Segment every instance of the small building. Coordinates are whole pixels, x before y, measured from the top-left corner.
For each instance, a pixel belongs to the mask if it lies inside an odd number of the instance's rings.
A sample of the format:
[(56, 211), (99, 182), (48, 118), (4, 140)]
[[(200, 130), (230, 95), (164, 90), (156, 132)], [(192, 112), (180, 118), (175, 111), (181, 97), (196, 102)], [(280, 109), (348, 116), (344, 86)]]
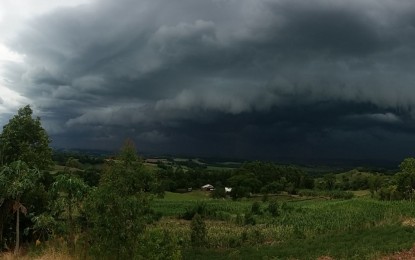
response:
[(210, 191), (214, 190), (214, 186), (210, 184), (207, 184), (203, 186), (202, 185), (201, 190), (206, 191)]

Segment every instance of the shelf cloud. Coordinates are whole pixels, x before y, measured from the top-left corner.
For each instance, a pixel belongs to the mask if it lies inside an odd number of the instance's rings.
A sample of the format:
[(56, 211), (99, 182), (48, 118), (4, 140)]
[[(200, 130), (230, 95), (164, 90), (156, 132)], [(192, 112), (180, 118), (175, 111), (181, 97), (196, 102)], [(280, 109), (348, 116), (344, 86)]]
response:
[[(70, 6), (58, 6), (15, 21), (14, 33), (0, 25), (0, 34), (7, 35), (1, 44), (20, 59), (0, 63), (1, 86), (16, 92), (30, 102), (52, 133), (53, 144), (57, 147), (74, 147), (112, 149), (121, 145), (124, 138), (130, 137), (136, 140), (138, 148), (148, 152), (253, 158), (379, 158), (401, 159), (415, 153), (406, 143), (415, 141), (414, 107), (415, 103), (415, 5), (414, 1), (370, 0), (337, 1), (275, 0), (135, 0), (86, 0)], [(0, 106), (8, 105), (7, 96), (1, 95)], [(14, 111), (0, 115), (3, 124)]]

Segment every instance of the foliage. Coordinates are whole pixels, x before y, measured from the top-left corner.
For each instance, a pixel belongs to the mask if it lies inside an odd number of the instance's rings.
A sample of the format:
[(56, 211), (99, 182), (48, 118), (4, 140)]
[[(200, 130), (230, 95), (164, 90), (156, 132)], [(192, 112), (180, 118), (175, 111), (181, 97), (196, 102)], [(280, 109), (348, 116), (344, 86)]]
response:
[(178, 237), (167, 230), (158, 230), (154, 230), (146, 231), (140, 238), (141, 242), (136, 249), (138, 253), (142, 259), (170, 260), (177, 260), (182, 259), (182, 252)]
[(254, 201), (251, 207), (251, 213), (254, 215), (258, 215), (262, 214), (261, 208), (261, 204), (257, 201)]
[(215, 190), (211, 192), (211, 197), (217, 199), (222, 198), (226, 198), (226, 193), (225, 188), (217, 185), (215, 186)]
[(202, 218), (199, 214), (195, 214), (191, 222), (191, 240), (192, 246), (197, 247), (201, 247), (205, 245), (207, 241), (207, 232), (205, 223)]
[(35, 237), (36, 240), (41, 241), (45, 241), (53, 237), (54, 233), (57, 228), (58, 224), (56, 220), (52, 215), (45, 213), (41, 214), (33, 217), (32, 220), (34, 224), (33, 226)]
[(297, 193), (301, 196), (321, 197), (327, 197), (333, 199), (350, 199), (354, 197), (354, 195), (353, 193), (348, 191), (334, 190), (301, 190)]
[[(32, 118), (33, 112), (29, 105), (19, 109), (17, 114), (3, 127), (3, 131), (0, 135), (0, 164), (13, 171), (13, 167), (21, 167), (30, 169), (29, 172), (36, 168), (41, 171), (48, 169), (52, 162), (51, 157), (51, 150), (49, 146), (50, 141), (46, 131), (42, 128), (41, 123), (39, 118)], [(25, 191), (21, 198), (27, 208), (32, 212), (44, 210), (47, 204), (44, 187), (49, 179), (49, 173), (44, 173), (41, 177), (39, 185), (33, 186), (33, 189), (29, 189)], [(10, 226), (12, 218), (10, 209), (14, 205), (14, 201), (6, 198), (0, 206), (0, 243), (4, 243), (6, 239), (10, 240), (12, 235), (12, 229)], [(22, 222), (22, 229), (29, 229), (33, 223), (30, 220), (24, 219), (28, 223)], [(18, 180), (25, 184), (30, 183), (31, 180)], [(16, 163), (18, 161), (21, 163)]]
[(16, 235), (15, 254), (19, 253), (20, 231), (20, 212), (26, 215), (28, 210), (22, 203), (21, 199), (23, 195), (35, 187), (36, 184), (40, 177), (40, 172), (36, 169), (32, 169), (25, 163), (21, 161), (15, 161), (8, 166), (4, 166), (0, 173), (0, 197), (6, 200), (13, 200), (13, 212), (16, 213)]
[(208, 214), (207, 205), (206, 203), (202, 201), (198, 201), (196, 204), (191, 206), (187, 207), (185, 211), (180, 217), (186, 220), (190, 220), (193, 219), (196, 214), (203, 216), (207, 215)]
[(84, 207), (88, 222), (90, 226), (89, 231), (89, 238), (91, 242), (91, 254), (97, 258), (108, 259), (133, 259), (139, 253), (135, 250), (139, 245), (139, 237), (144, 231), (147, 223), (151, 223), (153, 216), (152, 211), (149, 206), (150, 200), (150, 196), (146, 191), (149, 187), (150, 179), (151, 175), (146, 170), (136, 155), (134, 146), (131, 142), (127, 142), (122, 149), (117, 161), (108, 163), (104, 170), (98, 187), (92, 191)]
[(276, 217), (279, 215), (279, 211), (278, 202), (275, 200), (271, 200), (273, 201), (270, 201), (267, 209), (268, 211), (271, 215), (271, 216)]
[(77, 222), (75, 218), (75, 214), (81, 210), (81, 204), (89, 191), (89, 187), (84, 183), (82, 179), (70, 172), (70, 171), (66, 169), (63, 173), (57, 176), (55, 181), (52, 185), (51, 191), (54, 199), (51, 201), (53, 213), (59, 220), (62, 216), (66, 221), (66, 226), (67, 230), (66, 235), (68, 245), (71, 253), (75, 253), (75, 242), (76, 228)]
[(41, 125), (40, 119), (39, 117), (34, 119), (32, 117), (33, 112), (29, 105), (19, 109), (17, 114), (3, 127), (3, 131), (0, 135), (0, 152), (1, 162), (4, 164), (8, 164), (19, 160), (23, 161), (31, 168), (35, 167), (41, 170), (46, 169), (52, 164), (51, 158), (52, 154), (51, 150), (49, 147), (50, 140), (46, 132)]
[(415, 199), (415, 158), (405, 158), (399, 166), (400, 172), (395, 175), (392, 179), (387, 182), (385, 180), (382, 184), (381, 188), (378, 187), (379, 192), (378, 193), (378, 197), (382, 200), (403, 200), (401, 199), (411, 200)]

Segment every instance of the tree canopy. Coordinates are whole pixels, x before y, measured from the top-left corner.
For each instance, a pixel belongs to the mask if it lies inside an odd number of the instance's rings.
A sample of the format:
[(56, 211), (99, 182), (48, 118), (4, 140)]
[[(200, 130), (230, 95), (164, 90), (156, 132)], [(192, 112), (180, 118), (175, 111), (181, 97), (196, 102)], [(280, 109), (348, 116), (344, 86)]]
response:
[(32, 118), (33, 112), (30, 106), (28, 105), (19, 109), (17, 114), (3, 127), (3, 131), (0, 135), (0, 162), (3, 164), (8, 164), (19, 160), (23, 161), (31, 168), (35, 167), (41, 170), (48, 168), (52, 162), (51, 158), (52, 154), (51, 148), (49, 146), (50, 140), (45, 130), (41, 125), (40, 117)]

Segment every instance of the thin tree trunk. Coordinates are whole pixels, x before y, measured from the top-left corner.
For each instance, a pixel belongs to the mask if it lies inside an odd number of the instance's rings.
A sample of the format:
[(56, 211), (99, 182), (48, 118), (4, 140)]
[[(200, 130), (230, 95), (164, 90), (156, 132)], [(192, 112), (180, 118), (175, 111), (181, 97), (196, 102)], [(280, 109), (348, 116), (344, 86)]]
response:
[(20, 232), (19, 228), (20, 230), (20, 207), (18, 207), (16, 213), (17, 214), (16, 217), (16, 243), (15, 248), (14, 255), (18, 255), (19, 251), (19, 244)]

